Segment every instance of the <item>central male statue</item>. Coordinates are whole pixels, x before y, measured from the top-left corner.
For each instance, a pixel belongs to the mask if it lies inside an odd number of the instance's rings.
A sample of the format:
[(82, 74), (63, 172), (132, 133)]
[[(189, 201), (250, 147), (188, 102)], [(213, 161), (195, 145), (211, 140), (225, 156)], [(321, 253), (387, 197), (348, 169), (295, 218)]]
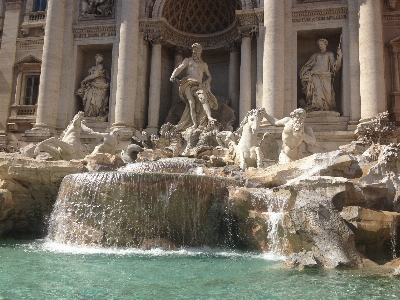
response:
[[(179, 84), (179, 93), (180, 97), (187, 105), (180, 121), (177, 126), (177, 130), (183, 130), (189, 127), (195, 128), (207, 126), (208, 122), (212, 122), (216, 121), (211, 115), (211, 109), (218, 109), (218, 105), (217, 100), (210, 90), (211, 75), (208, 69), (208, 65), (201, 59), (202, 48), (200, 44), (196, 43), (192, 45), (192, 57), (184, 59), (176, 68), (172, 74), (170, 80)], [(175, 78), (185, 69), (187, 69), (187, 75), (181, 80), (179, 81)], [(204, 74), (207, 78), (203, 81)]]

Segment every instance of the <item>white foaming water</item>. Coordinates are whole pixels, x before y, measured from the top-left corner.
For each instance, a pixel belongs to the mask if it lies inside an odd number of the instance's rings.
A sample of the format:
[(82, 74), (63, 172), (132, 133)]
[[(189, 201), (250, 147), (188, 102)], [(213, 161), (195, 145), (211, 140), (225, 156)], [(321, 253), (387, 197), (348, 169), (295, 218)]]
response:
[(396, 251), (397, 245), (397, 238), (396, 240), (397, 234), (397, 223), (396, 223), (392, 226), (390, 226), (390, 230), (391, 246), (392, 258), (393, 260), (397, 259)]
[(264, 202), (264, 210), (265, 210), (262, 214), (267, 217), (268, 233), (267, 237), (269, 250), (268, 254), (274, 257), (283, 257), (287, 247), (287, 232), (285, 224), (285, 213), (289, 196), (283, 192), (279, 193), (276, 193), (268, 189), (266, 190), (262, 190), (258, 189), (260, 190), (252, 193), (253, 198), (254, 196), (254, 205), (258, 205), (255, 202), (260, 201), (260, 200)]
[(242, 252), (217, 248), (204, 247), (196, 248), (183, 248), (176, 250), (166, 250), (159, 248), (155, 248), (148, 250), (133, 248), (103, 247), (81, 246), (58, 243), (47, 239), (45, 240), (39, 240), (33, 243), (21, 245), (28, 251), (43, 252), (49, 252), (57, 254), (84, 255), (105, 255), (128, 256), (138, 256), (161, 257), (191, 257), (208, 256), (225, 258), (238, 259), (244, 258), (247, 259), (261, 259), (269, 261), (284, 261), (287, 257), (281, 255), (277, 255), (270, 253), (261, 253)]

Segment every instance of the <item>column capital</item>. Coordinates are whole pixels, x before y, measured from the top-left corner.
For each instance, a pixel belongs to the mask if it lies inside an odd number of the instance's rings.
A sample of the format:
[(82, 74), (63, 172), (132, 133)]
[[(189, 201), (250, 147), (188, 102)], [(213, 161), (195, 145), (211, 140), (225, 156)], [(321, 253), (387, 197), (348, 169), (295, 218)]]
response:
[(185, 51), (184, 47), (180, 46), (176, 46), (174, 49), (174, 53), (175, 55), (179, 55), (183, 56), (184, 54), (184, 49)]
[(245, 37), (249, 37), (252, 38), (257, 36), (259, 31), (259, 27), (255, 25), (251, 25), (253, 26), (246, 26), (238, 27), (238, 32), (241, 38)]
[(157, 32), (159, 33), (146, 34), (144, 37), (145, 40), (148, 44), (153, 45), (157, 45), (159, 44), (164, 45), (166, 44), (166, 40), (164, 34), (163, 36), (162, 32)]
[(240, 46), (235, 42), (230, 43), (229, 45), (225, 46), (226, 51), (231, 52), (240, 52)]
[(396, 53), (400, 52), (400, 39), (399, 39), (394, 40), (388, 43), (389, 48), (390, 48), (392, 53)]

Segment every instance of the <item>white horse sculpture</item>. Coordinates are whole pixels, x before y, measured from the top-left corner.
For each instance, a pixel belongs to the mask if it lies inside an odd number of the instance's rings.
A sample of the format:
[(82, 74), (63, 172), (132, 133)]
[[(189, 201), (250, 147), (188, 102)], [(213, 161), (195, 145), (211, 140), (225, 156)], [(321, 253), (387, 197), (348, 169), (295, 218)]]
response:
[(250, 110), (240, 124), (238, 128), (235, 133), (236, 135), (240, 135), (240, 139), (235, 148), (236, 155), (240, 168), (244, 170), (247, 167), (254, 167), (261, 168), (264, 156), (260, 148), (257, 136), (259, 131), (260, 124), (265, 114), (265, 109), (260, 108)]
[(274, 137), (269, 133), (264, 134), (260, 142), (258, 140), (260, 124), (266, 113), (264, 108), (249, 110), (236, 132), (233, 133), (229, 131), (223, 131), (218, 134), (216, 138), (219, 145), (223, 148), (229, 148), (229, 153), (235, 157), (235, 163), (239, 165), (242, 170), (246, 169), (248, 167), (253, 167), (262, 168), (264, 163), (263, 160), (266, 158), (276, 162), (278, 161), (278, 145)]
[(87, 153), (86, 149), (82, 144), (80, 140), (80, 135), (82, 131), (89, 134), (98, 136), (102, 137), (99, 133), (95, 132), (83, 124), (82, 125), (82, 120), (84, 116), (84, 112), (80, 111), (75, 115), (70, 123), (64, 131), (59, 138), (52, 137), (41, 142), (37, 145), (34, 151), (34, 157), (36, 157), (39, 153), (41, 151), (49, 153), (54, 159), (58, 160), (62, 160), (81, 159), (85, 157)]

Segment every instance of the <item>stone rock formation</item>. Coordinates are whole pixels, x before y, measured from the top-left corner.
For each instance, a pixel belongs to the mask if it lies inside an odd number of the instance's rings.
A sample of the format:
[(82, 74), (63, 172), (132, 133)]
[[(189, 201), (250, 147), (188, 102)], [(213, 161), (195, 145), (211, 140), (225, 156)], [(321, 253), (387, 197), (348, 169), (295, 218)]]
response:
[(17, 154), (8, 154), (0, 153), (0, 237), (5, 238), (19, 238), (17, 239), (43, 237), (46, 230), (46, 219), (49, 215), (55, 202), (62, 179), (67, 175), (77, 173), (85, 172), (86, 168), (82, 161), (66, 161), (48, 162), (34, 160)]

